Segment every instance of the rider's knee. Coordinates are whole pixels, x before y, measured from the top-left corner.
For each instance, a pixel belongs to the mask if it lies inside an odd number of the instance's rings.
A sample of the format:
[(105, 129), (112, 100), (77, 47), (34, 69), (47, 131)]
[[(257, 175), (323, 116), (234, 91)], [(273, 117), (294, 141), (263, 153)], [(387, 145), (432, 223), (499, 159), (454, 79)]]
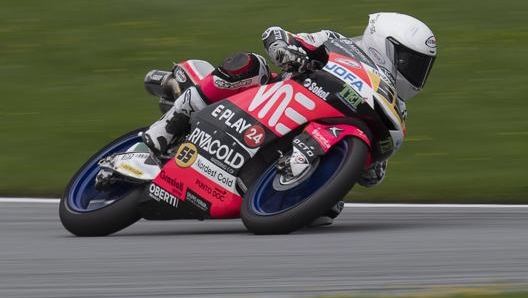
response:
[(236, 53), (225, 59), (221, 65), (216, 68), (213, 72), (202, 79), (199, 85), (202, 92), (209, 102), (214, 102), (232, 96), (249, 88), (265, 84), (270, 80), (270, 71), (265, 59), (259, 55), (251, 53), (240, 52)]
[(223, 62), (213, 73), (215, 77), (215, 84), (217, 88), (226, 89), (236, 89), (266, 84), (270, 78), (270, 71), (265, 59), (260, 55), (252, 53), (238, 52), (226, 58)]

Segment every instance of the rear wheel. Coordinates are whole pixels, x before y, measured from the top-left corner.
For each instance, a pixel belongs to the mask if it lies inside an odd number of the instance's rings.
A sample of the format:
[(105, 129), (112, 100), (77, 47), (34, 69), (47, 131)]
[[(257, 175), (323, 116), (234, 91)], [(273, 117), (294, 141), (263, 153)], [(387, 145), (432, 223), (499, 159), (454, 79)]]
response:
[(71, 179), (60, 202), (59, 213), (62, 224), (69, 231), (78, 236), (104, 236), (118, 231), (141, 219), (137, 209), (138, 202), (142, 196), (145, 186), (119, 182), (114, 183), (108, 191), (98, 191), (95, 187), (95, 178), (99, 170), (98, 161), (112, 154), (125, 151), (134, 144), (141, 141), (137, 133), (144, 129), (138, 129), (122, 136), (103, 148), (89, 159)]
[(363, 169), (368, 153), (368, 146), (358, 138), (347, 137), (333, 147), (316, 163), (310, 173), (295, 183), (283, 184), (279, 181), (285, 181), (277, 170), (277, 162), (268, 167), (264, 173), (248, 191), (244, 197), (241, 210), (241, 217), (244, 224), (250, 231), (256, 234), (285, 234), (300, 229), (329, 210), (348, 193), (359, 177)]

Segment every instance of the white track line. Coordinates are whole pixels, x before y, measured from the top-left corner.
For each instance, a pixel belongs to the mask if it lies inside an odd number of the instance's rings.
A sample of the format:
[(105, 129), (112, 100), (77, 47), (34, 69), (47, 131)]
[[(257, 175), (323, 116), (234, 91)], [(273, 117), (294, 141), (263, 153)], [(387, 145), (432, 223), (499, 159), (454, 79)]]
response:
[[(528, 208), (528, 205), (517, 205), (495, 204), (408, 204), (402, 203), (398, 204), (390, 203), (391, 204), (383, 203), (346, 203), (344, 207), (353, 208)], [(17, 198), (13, 197), (9, 198), (4, 198), (0, 197), (0, 203), (59, 203), (60, 200), (56, 198)]]
[(53, 198), (17, 198), (13, 197), (9, 198), (2, 198), (4, 197), (0, 198), (0, 203), (59, 203), (60, 201), (59, 199)]
[(423, 204), (389, 203), (345, 203), (345, 207), (358, 208), (370, 208), (374, 207), (385, 208), (528, 208), (528, 205), (517, 205), (513, 204), (509, 205), (505, 204)]

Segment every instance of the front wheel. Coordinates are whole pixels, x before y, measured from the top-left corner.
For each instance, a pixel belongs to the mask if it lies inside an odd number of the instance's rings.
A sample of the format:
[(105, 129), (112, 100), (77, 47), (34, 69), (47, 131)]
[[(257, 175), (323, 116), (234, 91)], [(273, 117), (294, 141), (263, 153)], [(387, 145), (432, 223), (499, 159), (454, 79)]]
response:
[(329, 210), (348, 193), (359, 177), (364, 167), (368, 154), (368, 147), (363, 141), (354, 137), (347, 137), (330, 149), (325, 155), (321, 156), (320, 162), (314, 165), (314, 169), (309, 177), (290, 187), (277, 187), (277, 177), (281, 175), (276, 168), (276, 163), (272, 164), (248, 191), (244, 197), (241, 210), (241, 219), (248, 230), (256, 234), (287, 234), (303, 227)]
[(95, 187), (95, 178), (99, 170), (98, 161), (105, 157), (115, 153), (124, 152), (133, 145), (141, 140), (138, 133), (144, 129), (138, 129), (122, 136), (107, 145), (89, 159), (71, 179), (60, 202), (59, 213), (62, 224), (71, 233), (78, 236), (103, 236), (111, 234), (120, 230), (139, 220), (140, 216), (137, 210), (137, 206), (144, 190), (145, 185), (138, 185), (121, 182), (115, 182), (108, 191), (98, 191)]

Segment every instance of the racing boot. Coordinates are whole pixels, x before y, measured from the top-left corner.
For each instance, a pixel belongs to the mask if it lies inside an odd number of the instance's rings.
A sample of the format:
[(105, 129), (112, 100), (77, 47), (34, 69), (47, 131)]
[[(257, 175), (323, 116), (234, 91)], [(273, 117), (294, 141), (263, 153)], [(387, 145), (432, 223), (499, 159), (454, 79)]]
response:
[(332, 224), (334, 219), (343, 211), (344, 207), (344, 201), (340, 201), (335, 205), (325, 214), (317, 218), (306, 226), (310, 228), (323, 226), (330, 225)]
[(358, 184), (365, 187), (371, 187), (380, 184), (384, 179), (386, 174), (387, 162), (386, 160), (378, 162), (374, 162), (366, 169), (364, 171), (361, 175), (358, 181)]
[(173, 73), (171, 72), (159, 70), (150, 70), (146, 75), (144, 79), (144, 84), (146, 91), (152, 95), (159, 97), (159, 105), (161, 113), (166, 113), (173, 105), (174, 101), (181, 95), (182, 91), (180, 85), (174, 77)]
[(178, 97), (171, 108), (157, 121), (151, 125), (145, 132), (141, 133), (141, 137), (144, 143), (152, 150), (154, 154), (159, 155), (166, 153), (169, 146), (176, 137), (181, 136), (187, 133), (190, 127), (189, 120), (192, 114), (204, 108), (207, 104), (198, 91), (196, 87), (189, 87), (183, 94)]
[[(362, 174), (357, 182), (362, 186), (367, 187), (371, 187), (380, 184), (384, 179), (386, 173), (387, 161), (376, 162), (372, 163)], [(310, 223), (307, 227), (316, 227), (330, 225), (332, 224), (334, 219), (341, 213), (344, 208), (344, 202), (340, 201), (335, 205), (324, 215), (317, 218)]]
[(184, 114), (173, 111), (175, 109), (170, 109), (163, 117), (151, 125), (145, 132), (141, 133), (141, 139), (151, 150), (157, 156), (164, 154), (167, 150), (169, 145), (174, 140), (176, 136), (181, 136), (190, 128), (189, 117)]

